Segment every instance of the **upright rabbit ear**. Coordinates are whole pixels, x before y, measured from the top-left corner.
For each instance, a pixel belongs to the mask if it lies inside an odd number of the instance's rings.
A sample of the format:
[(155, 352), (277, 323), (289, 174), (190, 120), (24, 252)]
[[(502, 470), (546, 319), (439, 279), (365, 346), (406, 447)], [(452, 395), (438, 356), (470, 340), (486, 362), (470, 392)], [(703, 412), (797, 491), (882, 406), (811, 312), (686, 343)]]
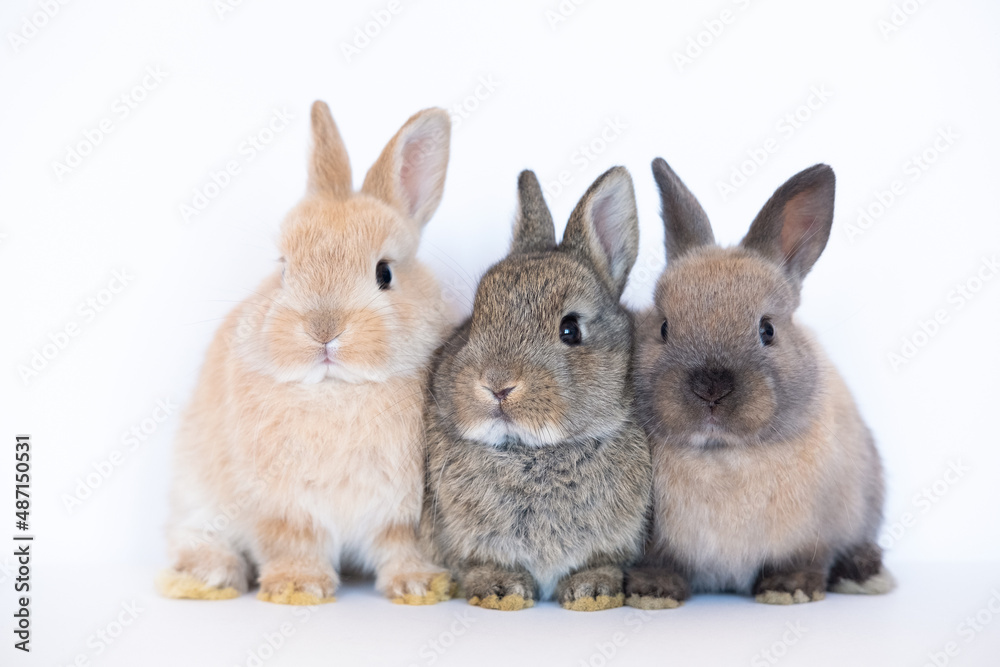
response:
[(666, 251), (668, 260), (676, 259), (690, 250), (702, 246), (715, 244), (714, 237), (708, 217), (696, 198), (679, 178), (663, 158), (656, 158), (652, 163), (652, 171), (660, 193), (661, 201), (661, 216), (664, 222)]
[(835, 176), (833, 170), (825, 164), (817, 164), (795, 175), (779, 187), (757, 215), (741, 245), (760, 253), (782, 266), (787, 274), (796, 282), (800, 283), (823, 251), (828, 240), (832, 226), (835, 194)]
[(542, 190), (536, 175), (530, 170), (523, 170), (518, 179), (518, 210), (515, 222), (510, 254), (542, 252), (554, 249), (556, 244), (553, 219), (545, 202)]
[(586, 259), (595, 267), (611, 291), (620, 297), (625, 287), (628, 275), (636, 260), (638, 249), (638, 221), (633, 184), (628, 171), (623, 167), (618, 166), (610, 169), (599, 177), (590, 187), (579, 202), (571, 215), (560, 247)]
[(339, 198), (346, 198), (351, 194), (352, 185), (350, 163), (343, 141), (326, 103), (317, 99), (311, 108), (312, 146), (308, 170), (308, 191), (313, 194), (324, 194)]
[(438, 206), (442, 197), (450, 149), (450, 120), (447, 112), (438, 108), (429, 108), (415, 114), (407, 121), (386, 146), (366, 177), (361, 191), (383, 200), (413, 220), (421, 227), (429, 220)]

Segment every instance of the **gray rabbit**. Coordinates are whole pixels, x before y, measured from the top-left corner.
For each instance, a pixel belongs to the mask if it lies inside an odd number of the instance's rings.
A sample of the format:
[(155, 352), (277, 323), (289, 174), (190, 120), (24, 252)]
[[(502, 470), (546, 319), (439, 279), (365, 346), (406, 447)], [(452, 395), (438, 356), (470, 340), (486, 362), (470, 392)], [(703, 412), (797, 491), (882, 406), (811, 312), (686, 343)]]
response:
[(519, 207), (510, 254), (488, 270), (478, 286), (472, 315), (441, 348), (434, 366), (427, 418), (428, 453), (427, 486), (421, 532), (431, 554), (448, 567), (471, 604), (493, 609), (518, 610), (552, 596), (568, 610), (597, 610), (623, 606), (623, 568), (641, 556), (651, 485), (651, 461), (644, 433), (635, 421), (631, 371), (633, 338), (633, 318), (618, 302), (637, 254), (638, 226), (632, 181), (625, 168), (614, 167), (595, 181), (572, 212), (561, 244), (556, 244), (553, 222), (534, 173), (522, 171), (518, 183)]
[(811, 335), (794, 321), (802, 281), (827, 244), (833, 217), (835, 177), (828, 165), (816, 165), (797, 174), (778, 189), (757, 216), (740, 245), (730, 248), (717, 247), (705, 211), (664, 160), (653, 161), (653, 172), (661, 194), (668, 264), (655, 289), (654, 305), (637, 326), (636, 390), (640, 417), (648, 432), (654, 465), (653, 524), (644, 562), (627, 574), (628, 604), (644, 608), (674, 608), (694, 591), (729, 591), (754, 594), (760, 603), (785, 604), (820, 600), (827, 590), (852, 593), (887, 593), (894, 581), (884, 568), (876, 537), (882, 520), (883, 478), (879, 455), (847, 387)]

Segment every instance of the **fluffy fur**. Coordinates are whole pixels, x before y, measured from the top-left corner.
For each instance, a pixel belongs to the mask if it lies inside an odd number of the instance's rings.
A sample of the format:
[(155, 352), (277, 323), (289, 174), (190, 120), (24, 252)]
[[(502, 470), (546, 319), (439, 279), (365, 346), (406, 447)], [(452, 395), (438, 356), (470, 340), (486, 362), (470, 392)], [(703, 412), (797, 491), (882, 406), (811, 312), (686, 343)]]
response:
[(376, 588), (397, 602), (424, 603), (448, 598), (447, 573), (432, 564), (419, 548), (416, 535), (423, 492), (424, 461), (422, 417), (427, 364), (445, 334), (448, 320), (434, 276), (415, 258), (421, 231), (440, 201), (448, 159), (450, 124), (445, 111), (431, 108), (414, 115), (391, 140), (369, 173), (360, 192), (353, 192), (346, 150), (325, 102), (312, 107), (313, 140), (307, 194), (282, 223), (280, 242), (281, 265), (242, 303), (231, 312), (211, 344), (195, 394), (178, 434), (168, 538), (173, 567), (159, 581), (163, 595), (212, 599), (245, 592), (254, 577), (259, 581), (261, 600), (293, 604), (313, 604), (334, 599), (341, 562), (376, 573)]
[[(644, 435), (634, 420), (631, 381), (632, 319), (618, 301), (637, 253), (638, 233), (632, 182), (624, 168), (609, 170), (592, 185), (573, 212), (560, 245), (556, 246), (553, 224), (534, 173), (523, 172), (519, 180), (519, 208), (510, 255), (492, 267), (479, 283), (471, 318), (443, 345), (432, 379), (432, 401), (428, 403), (428, 473), (422, 534), (441, 562), (450, 568), (470, 603), (491, 609), (518, 610), (553, 595), (566, 609), (597, 610), (623, 605), (623, 568), (641, 553), (651, 480), (651, 463)], [(574, 318), (582, 337), (576, 345), (562, 340), (566, 317)]]
[(802, 281), (824, 248), (832, 225), (835, 180), (831, 168), (819, 164), (796, 175), (774, 193), (739, 246), (725, 249), (716, 246), (708, 219), (698, 202), (664, 161), (658, 158), (652, 167), (661, 195), (669, 264), (657, 284), (653, 308), (641, 316), (637, 346), (637, 392), (640, 414), (650, 438), (654, 468), (653, 525), (644, 562), (628, 573), (626, 589), (630, 603), (643, 608), (672, 607), (696, 591), (729, 591), (754, 594), (760, 602), (784, 604), (822, 599), (827, 589), (849, 592), (886, 592), (891, 586), (875, 541), (882, 517), (883, 471), (874, 443), (844, 382), (810, 335), (793, 320)]

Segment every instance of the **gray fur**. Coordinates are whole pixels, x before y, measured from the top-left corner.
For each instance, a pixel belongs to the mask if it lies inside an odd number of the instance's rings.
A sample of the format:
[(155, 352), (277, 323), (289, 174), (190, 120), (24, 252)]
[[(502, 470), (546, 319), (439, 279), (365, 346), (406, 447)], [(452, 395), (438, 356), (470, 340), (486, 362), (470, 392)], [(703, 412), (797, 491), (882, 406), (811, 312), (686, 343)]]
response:
[[(468, 598), (512, 594), (541, 599), (555, 595), (563, 605), (598, 595), (622, 594), (622, 567), (641, 556), (651, 481), (649, 451), (642, 429), (635, 423), (631, 376), (633, 321), (619, 302), (618, 278), (632, 267), (637, 229), (633, 206), (620, 204), (632, 194), (628, 173), (619, 168), (600, 178), (574, 212), (575, 242), (541, 252), (518, 252), (520, 231), (515, 233), (514, 252), (491, 268), (480, 281), (472, 315), (441, 348), (434, 367), (427, 416), (427, 488), (421, 533), (439, 562), (450, 568)], [(584, 332), (582, 344), (571, 346), (560, 341), (560, 320), (575, 313)], [(595, 197), (616, 204), (593, 216)], [(530, 208), (537, 220), (546, 216), (538, 208), (541, 193)], [(514, 387), (501, 401), (489, 394)], [(522, 175), (520, 193), (524, 204), (526, 178)], [(623, 213), (623, 219), (609, 219), (608, 212)], [(517, 229), (524, 230), (523, 204)], [(543, 238), (533, 231), (521, 238)], [(501, 408), (511, 425), (498, 416)]]
[(661, 195), (661, 214), (665, 229), (665, 242), (668, 260), (672, 260), (697, 247), (714, 244), (714, 237), (708, 217), (698, 201), (663, 158), (656, 158), (652, 163), (652, 171)]
[[(688, 595), (688, 590), (754, 592), (762, 602), (781, 603), (821, 599), (828, 584), (881, 572), (881, 553), (875, 542), (882, 518), (883, 484), (881, 464), (872, 437), (842, 379), (807, 332), (794, 321), (802, 280), (824, 248), (832, 224), (834, 177), (829, 167), (820, 164), (800, 173), (778, 189), (758, 215), (741, 245), (727, 250), (715, 245), (698, 203), (661, 159), (653, 163), (663, 202), (669, 262), (657, 285), (653, 308), (644, 314), (637, 331), (636, 391), (640, 417), (649, 435), (654, 465), (653, 518), (650, 541), (642, 566), (629, 575), (625, 589), (630, 598)], [(774, 327), (773, 341), (765, 345), (758, 332), (764, 319)]]
[(592, 265), (618, 298), (624, 290), (630, 270), (634, 264), (638, 253), (638, 220), (632, 181), (625, 167), (613, 167), (595, 180), (573, 211), (567, 224), (561, 248), (576, 255)]
[(541, 187), (535, 174), (529, 170), (523, 170), (518, 179), (518, 210), (515, 222), (510, 254), (552, 251), (556, 246), (554, 224), (548, 208), (545, 203)]

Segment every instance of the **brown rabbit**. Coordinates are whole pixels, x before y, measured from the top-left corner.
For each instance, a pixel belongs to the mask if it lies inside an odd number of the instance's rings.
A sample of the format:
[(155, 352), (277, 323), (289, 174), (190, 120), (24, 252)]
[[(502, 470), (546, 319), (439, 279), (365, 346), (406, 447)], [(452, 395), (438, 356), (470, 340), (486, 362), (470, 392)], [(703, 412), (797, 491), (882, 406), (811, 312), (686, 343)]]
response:
[(823, 599), (825, 592), (884, 593), (894, 586), (875, 541), (882, 520), (883, 476), (878, 452), (845, 384), (812, 337), (794, 319), (802, 281), (827, 244), (833, 217), (835, 177), (828, 165), (816, 165), (796, 175), (778, 189), (757, 216), (739, 246), (718, 248), (705, 211), (664, 160), (656, 159), (651, 166), (661, 194), (668, 264), (656, 287), (653, 308), (639, 318), (636, 381), (640, 414), (650, 439), (654, 466), (653, 523), (643, 563), (627, 573), (628, 604), (644, 608), (674, 608), (694, 591), (751, 592), (759, 602), (785, 604)]
[(238, 596), (256, 577), (261, 600), (293, 604), (313, 604), (333, 600), (341, 561), (376, 574), (376, 587), (395, 601), (426, 604), (448, 598), (448, 575), (425, 558), (415, 539), (424, 484), (423, 414), (427, 366), (448, 325), (437, 282), (416, 257), (421, 232), (441, 199), (449, 151), (450, 120), (442, 109), (428, 109), (414, 115), (390, 141), (366, 177), (360, 192), (353, 192), (347, 152), (325, 102), (316, 102), (311, 111), (313, 143), (306, 197), (285, 217), (279, 243), (283, 259), (252, 295), (231, 312), (213, 340), (193, 399), (178, 434), (168, 538), (173, 567), (157, 581), (162, 594), (172, 597), (215, 599)]

